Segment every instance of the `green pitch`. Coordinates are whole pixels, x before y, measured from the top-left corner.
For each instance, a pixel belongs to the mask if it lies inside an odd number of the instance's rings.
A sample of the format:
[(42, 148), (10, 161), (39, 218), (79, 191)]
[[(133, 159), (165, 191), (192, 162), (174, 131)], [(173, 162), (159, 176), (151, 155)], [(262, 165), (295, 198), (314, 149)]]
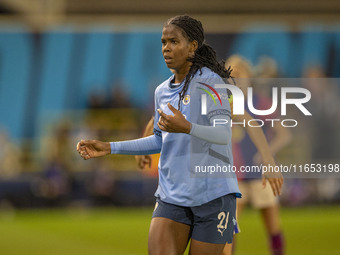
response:
[[(114, 209), (106, 209), (84, 210), (78, 209), (13, 211), (0, 212), (0, 254), (5, 255), (73, 255), (77, 254), (88, 255), (118, 255), (147, 254), (147, 236), (151, 215), (153, 208), (142, 208)], [(299, 255), (303, 254), (316, 255), (322, 254), (331, 255), (340, 254), (340, 243), (339, 239), (340, 229), (340, 206), (332, 207), (287, 208), (282, 210), (282, 220), (287, 246), (287, 255)], [(240, 222), (242, 232), (238, 235), (237, 250), (237, 255), (268, 255), (266, 237), (261, 222), (260, 215), (255, 211), (246, 209)]]

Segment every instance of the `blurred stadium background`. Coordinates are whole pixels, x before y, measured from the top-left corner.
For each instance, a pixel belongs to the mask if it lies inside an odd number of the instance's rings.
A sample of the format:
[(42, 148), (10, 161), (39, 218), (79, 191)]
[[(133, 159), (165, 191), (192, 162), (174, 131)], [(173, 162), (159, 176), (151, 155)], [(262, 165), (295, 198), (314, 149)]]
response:
[[(157, 186), (157, 169), (155, 165), (143, 172), (138, 171), (133, 156), (113, 156), (106, 159), (82, 161), (75, 150), (76, 142), (82, 138), (94, 138), (106, 140), (132, 139), (141, 136), (144, 127), (153, 113), (153, 92), (157, 85), (171, 74), (162, 59), (160, 40), (162, 25), (171, 16), (187, 13), (201, 20), (205, 28), (207, 42), (215, 48), (220, 59), (225, 59), (232, 54), (242, 55), (263, 71), (263, 77), (310, 77), (335, 78), (340, 76), (340, 2), (335, 0), (240, 1), (222, 0), (210, 1), (196, 0), (181, 1), (89, 0), (0, 0), (0, 254), (146, 254), (148, 227), (154, 201), (153, 194)], [(283, 227), (287, 243), (287, 254), (340, 254), (338, 238), (340, 227), (340, 179), (307, 179), (288, 179), (281, 198)], [(281, 163), (339, 163), (340, 147), (340, 128), (339, 85), (318, 84), (312, 93), (313, 120), (304, 126), (293, 130), (293, 142), (277, 156)], [(248, 209), (243, 217), (237, 254), (268, 254), (264, 234), (257, 213)]]

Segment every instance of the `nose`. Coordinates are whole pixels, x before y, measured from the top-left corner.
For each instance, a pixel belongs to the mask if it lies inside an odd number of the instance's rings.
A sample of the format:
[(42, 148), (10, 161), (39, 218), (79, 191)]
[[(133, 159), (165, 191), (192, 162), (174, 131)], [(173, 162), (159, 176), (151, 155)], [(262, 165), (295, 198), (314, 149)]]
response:
[(163, 52), (169, 52), (170, 51), (169, 46), (169, 44), (168, 43), (164, 43), (162, 49)]

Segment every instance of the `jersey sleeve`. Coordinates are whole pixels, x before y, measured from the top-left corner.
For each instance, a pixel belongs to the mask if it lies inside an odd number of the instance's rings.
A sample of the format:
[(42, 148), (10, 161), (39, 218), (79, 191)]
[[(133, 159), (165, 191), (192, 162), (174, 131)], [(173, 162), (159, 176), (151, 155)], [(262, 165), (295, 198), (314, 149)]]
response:
[(192, 128), (190, 134), (196, 137), (214, 144), (226, 144), (230, 143), (231, 139), (231, 130), (230, 126), (231, 114), (230, 107), (227, 90), (224, 88), (217, 88), (216, 84), (225, 84), (221, 77), (216, 75), (212, 77), (204, 79), (199, 79), (195, 82), (194, 86), (196, 91), (200, 91), (198, 96), (205, 93), (206, 99), (206, 116), (201, 113), (197, 112), (198, 116), (201, 114), (200, 118), (206, 119), (200, 122), (206, 124), (202, 124), (192, 123)]
[(111, 154), (117, 154), (136, 155), (143, 155), (156, 154), (160, 152), (161, 150), (161, 143), (160, 143), (158, 138), (154, 135), (146, 137), (128, 141), (116, 142), (112, 142), (110, 143), (111, 149)]
[(194, 136), (198, 138), (214, 144), (225, 145), (229, 143), (230, 141), (230, 135), (231, 137), (230, 131), (225, 125), (213, 126), (207, 126), (195, 124), (192, 123), (192, 129), (191, 127), (190, 135)]
[(160, 116), (157, 110), (158, 108), (159, 110), (160, 106), (158, 100), (158, 93), (159, 89), (158, 87), (155, 91), (154, 102), (155, 107), (154, 120), (154, 127), (153, 131), (156, 138), (160, 140), (161, 143), (162, 141), (162, 132), (158, 126), (157, 124), (159, 120)]
[(221, 77), (217, 76), (212, 78), (207, 79), (206, 84), (206, 85), (210, 85), (210, 91), (211, 95), (208, 96), (207, 101), (207, 115), (206, 115), (211, 125), (215, 124), (214, 123), (214, 120), (219, 119), (223, 119), (229, 122), (230, 122), (231, 116), (231, 111), (228, 94), (226, 88), (216, 88), (216, 85), (221, 84), (225, 84), (225, 83)]

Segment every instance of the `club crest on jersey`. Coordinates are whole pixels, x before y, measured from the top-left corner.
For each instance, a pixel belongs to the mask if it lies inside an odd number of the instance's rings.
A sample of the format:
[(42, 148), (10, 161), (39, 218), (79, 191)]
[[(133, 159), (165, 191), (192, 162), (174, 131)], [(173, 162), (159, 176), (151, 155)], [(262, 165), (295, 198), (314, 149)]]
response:
[(185, 96), (182, 101), (184, 105), (188, 105), (190, 102), (190, 95), (185, 95)]

